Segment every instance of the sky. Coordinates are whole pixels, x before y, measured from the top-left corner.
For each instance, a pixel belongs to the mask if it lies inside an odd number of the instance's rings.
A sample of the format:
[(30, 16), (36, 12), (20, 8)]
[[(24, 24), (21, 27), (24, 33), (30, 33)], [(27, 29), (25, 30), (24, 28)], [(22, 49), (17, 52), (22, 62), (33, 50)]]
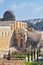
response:
[(16, 17), (16, 20), (25, 20), (37, 18), (43, 18), (43, 0), (0, 0), (0, 18), (2, 18), (5, 11), (8, 10), (12, 10), (14, 13)]

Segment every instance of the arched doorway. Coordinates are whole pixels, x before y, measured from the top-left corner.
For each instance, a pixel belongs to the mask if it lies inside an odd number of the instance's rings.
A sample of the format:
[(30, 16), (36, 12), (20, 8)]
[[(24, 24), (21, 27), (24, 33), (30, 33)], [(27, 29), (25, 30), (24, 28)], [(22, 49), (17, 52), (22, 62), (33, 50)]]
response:
[(20, 42), (20, 46), (22, 49), (23, 45), (23, 39), (21, 39)]

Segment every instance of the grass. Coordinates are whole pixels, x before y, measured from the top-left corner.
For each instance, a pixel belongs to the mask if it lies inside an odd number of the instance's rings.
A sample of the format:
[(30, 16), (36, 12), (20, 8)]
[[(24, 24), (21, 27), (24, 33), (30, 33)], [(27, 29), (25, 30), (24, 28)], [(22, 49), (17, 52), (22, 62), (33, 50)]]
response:
[(24, 62), (25, 65), (43, 65), (43, 63), (41, 62)]
[(35, 65), (35, 63), (31, 62), (24, 62), (25, 65)]

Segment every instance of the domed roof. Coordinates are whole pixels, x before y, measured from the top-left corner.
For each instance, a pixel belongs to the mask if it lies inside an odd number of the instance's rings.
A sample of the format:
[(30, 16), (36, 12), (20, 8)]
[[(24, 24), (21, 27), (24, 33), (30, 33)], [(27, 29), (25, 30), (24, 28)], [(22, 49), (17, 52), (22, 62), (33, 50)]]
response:
[(5, 11), (5, 12), (3, 16), (3, 19), (6, 20), (15, 20), (15, 15), (13, 11), (9, 10)]

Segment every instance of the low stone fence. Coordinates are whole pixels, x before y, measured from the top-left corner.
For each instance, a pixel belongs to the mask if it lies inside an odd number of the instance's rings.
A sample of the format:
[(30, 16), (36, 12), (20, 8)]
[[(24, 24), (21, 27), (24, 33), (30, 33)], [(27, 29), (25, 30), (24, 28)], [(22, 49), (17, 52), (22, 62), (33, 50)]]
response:
[(19, 60), (10, 60), (0, 59), (0, 65), (24, 65), (23, 61)]

